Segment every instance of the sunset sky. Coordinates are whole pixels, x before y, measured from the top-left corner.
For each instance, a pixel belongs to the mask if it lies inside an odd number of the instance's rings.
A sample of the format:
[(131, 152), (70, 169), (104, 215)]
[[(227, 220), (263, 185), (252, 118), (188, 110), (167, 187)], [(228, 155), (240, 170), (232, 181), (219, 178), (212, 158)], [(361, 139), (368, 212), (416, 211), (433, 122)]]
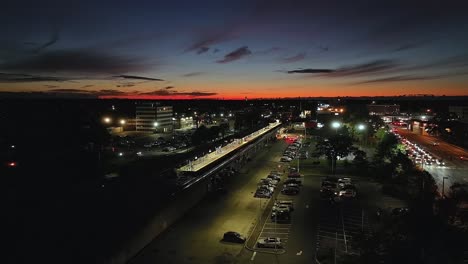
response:
[(380, 1), (296, 0), (180, 1), (176, 0), (166, 1), (46, 1), (9, 1), (0, 8), (0, 92), (43, 92), (73, 96), (151, 98), (258, 98), (336, 96), (373, 96), (423, 94), (446, 95), (468, 95), (468, 1)]

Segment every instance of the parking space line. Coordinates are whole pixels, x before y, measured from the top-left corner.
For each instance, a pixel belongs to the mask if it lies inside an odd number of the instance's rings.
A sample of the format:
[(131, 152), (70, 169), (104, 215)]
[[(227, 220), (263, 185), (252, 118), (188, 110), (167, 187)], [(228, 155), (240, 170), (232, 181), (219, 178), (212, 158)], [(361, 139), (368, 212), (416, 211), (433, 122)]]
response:
[(258, 252), (254, 251), (252, 256), (250, 260), (253, 261), (257, 253)]

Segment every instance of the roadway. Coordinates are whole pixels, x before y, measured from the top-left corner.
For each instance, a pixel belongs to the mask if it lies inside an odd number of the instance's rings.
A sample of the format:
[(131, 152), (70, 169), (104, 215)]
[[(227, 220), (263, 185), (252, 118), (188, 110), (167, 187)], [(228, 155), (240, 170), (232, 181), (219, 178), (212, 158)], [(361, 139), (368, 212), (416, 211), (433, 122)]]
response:
[[(464, 149), (441, 140), (438, 138), (430, 136), (416, 134), (406, 129), (398, 128), (398, 132), (401, 136), (406, 138), (410, 141), (415, 143), (421, 146), (435, 157), (439, 159), (443, 159), (446, 164), (445, 168), (432, 165), (423, 165), (423, 169), (427, 171), (434, 177), (440, 193), (442, 193), (442, 186), (444, 185), (446, 196), (450, 186), (457, 182), (458, 183), (468, 183), (468, 161), (464, 161), (459, 159), (460, 156), (468, 156), (468, 152)], [(433, 142), (438, 142), (440, 145), (433, 145)]]

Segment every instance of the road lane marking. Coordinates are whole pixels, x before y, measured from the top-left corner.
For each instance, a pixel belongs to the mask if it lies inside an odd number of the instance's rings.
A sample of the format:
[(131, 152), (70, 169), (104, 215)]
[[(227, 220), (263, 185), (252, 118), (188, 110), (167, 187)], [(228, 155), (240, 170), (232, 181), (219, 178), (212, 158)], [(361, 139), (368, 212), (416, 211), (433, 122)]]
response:
[(256, 251), (255, 251), (252, 256), (250, 260), (253, 261), (257, 253)]

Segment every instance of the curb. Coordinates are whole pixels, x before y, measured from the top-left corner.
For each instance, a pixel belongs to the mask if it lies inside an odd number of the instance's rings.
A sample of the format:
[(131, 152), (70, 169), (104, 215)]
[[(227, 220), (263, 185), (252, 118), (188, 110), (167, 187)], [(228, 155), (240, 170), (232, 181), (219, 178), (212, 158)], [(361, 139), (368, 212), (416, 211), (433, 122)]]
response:
[[(250, 251), (254, 252), (267, 253), (265, 254), (280, 255), (286, 253), (286, 250), (284, 249), (279, 250), (275, 252), (267, 251), (259, 249), (250, 248), (247, 243), (251, 238), (259, 223), (259, 221), (257, 220), (244, 245), (244, 248)], [(268, 201), (269, 204), (273, 198), (269, 198)]]

